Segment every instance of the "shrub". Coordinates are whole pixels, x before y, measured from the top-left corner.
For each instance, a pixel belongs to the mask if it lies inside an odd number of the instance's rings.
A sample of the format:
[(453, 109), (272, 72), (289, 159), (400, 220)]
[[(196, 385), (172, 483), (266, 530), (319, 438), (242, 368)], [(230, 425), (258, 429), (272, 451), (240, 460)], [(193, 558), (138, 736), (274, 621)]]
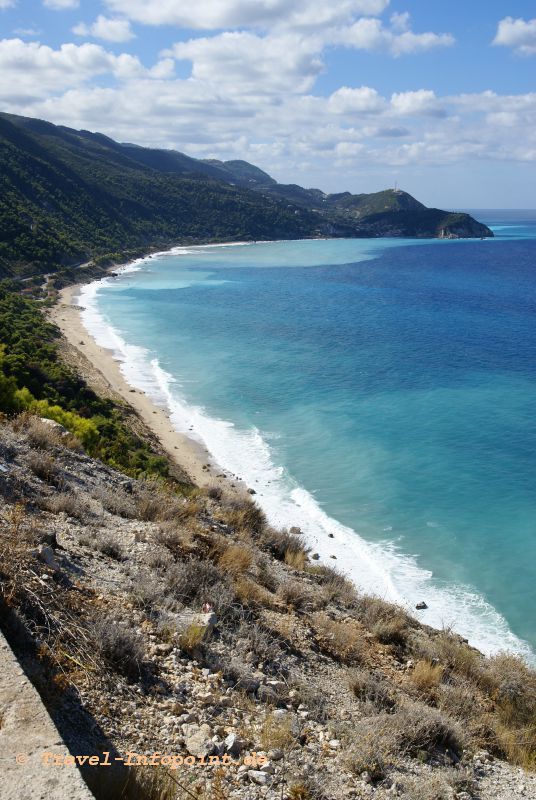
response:
[(357, 591), (354, 585), (350, 580), (333, 568), (327, 565), (314, 565), (308, 566), (307, 571), (315, 576), (322, 587), (323, 594), (326, 602), (337, 602), (348, 608), (355, 606), (357, 599)]
[(379, 619), (372, 627), (372, 632), (379, 642), (386, 644), (399, 645), (404, 645), (406, 641), (406, 634), (407, 630), (405, 617), (395, 614), (389, 619)]
[(270, 528), (266, 528), (263, 533), (260, 539), (260, 544), (264, 547), (277, 559), (283, 561), (287, 558), (301, 558), (300, 553), (305, 557), (308, 551), (301, 536), (293, 534), (290, 534), (286, 531), (280, 531)]
[(136, 514), (136, 508), (132, 498), (128, 496), (121, 490), (116, 489), (112, 490), (100, 487), (93, 493), (93, 497), (101, 503), (103, 509), (114, 515), (129, 519), (135, 518)]
[(41, 507), (54, 514), (65, 513), (70, 517), (77, 519), (82, 522), (87, 521), (90, 511), (86, 502), (77, 493), (64, 492), (56, 493), (50, 497), (43, 498), (40, 503)]
[(290, 714), (283, 717), (274, 717), (273, 713), (269, 713), (263, 723), (260, 734), (260, 742), (263, 750), (280, 749), (285, 752), (291, 749), (297, 742), (296, 737), (293, 732), (292, 727), (292, 719)]
[(32, 472), (39, 478), (45, 482), (52, 485), (57, 485), (58, 481), (59, 472), (56, 461), (53, 457), (48, 454), (43, 453), (39, 451), (32, 451), (27, 458), (27, 463)]
[(278, 598), (275, 595), (246, 576), (239, 576), (234, 583), (234, 590), (238, 600), (245, 606), (252, 608), (270, 608), (279, 606)]
[(243, 573), (248, 571), (251, 567), (253, 560), (252, 554), (250, 550), (243, 546), (237, 545), (229, 545), (223, 552), (218, 561), (219, 566), (226, 572), (235, 577)]
[(143, 641), (139, 633), (112, 618), (108, 617), (100, 620), (94, 627), (94, 634), (97, 647), (105, 663), (114, 671), (133, 681), (139, 679), (141, 675), (144, 655)]
[(99, 551), (113, 559), (119, 561), (123, 560), (125, 556), (122, 544), (115, 539), (111, 534), (102, 532), (97, 536), (95, 544)]
[(393, 756), (392, 749), (392, 738), (387, 734), (385, 718), (380, 716), (359, 720), (354, 727), (351, 744), (349, 743), (347, 750), (346, 762), (349, 769), (357, 774), (368, 773), (373, 783), (377, 783), (385, 778), (392, 764)]
[(439, 711), (419, 702), (406, 701), (390, 717), (392, 731), (397, 740), (399, 752), (409, 755), (414, 755), (419, 751), (429, 752), (438, 747), (450, 750), (460, 756), (464, 745), (464, 736), (458, 723)]
[(184, 605), (189, 605), (199, 610), (207, 600), (212, 603), (216, 612), (220, 616), (229, 611), (234, 599), (234, 593), (226, 575), (218, 567), (207, 561), (202, 561), (194, 556), (174, 565), (166, 572), (164, 579), (169, 590), (177, 600)]
[(413, 683), (420, 692), (425, 695), (433, 696), (437, 688), (440, 684), (442, 680), (444, 669), (442, 665), (438, 664), (433, 664), (427, 661), (419, 661), (411, 672), (410, 677)]
[(250, 533), (254, 535), (259, 535), (264, 530), (266, 523), (266, 518), (264, 513), (256, 504), (249, 500), (233, 500), (223, 514), (225, 521), (237, 531)]
[(344, 663), (351, 664), (357, 663), (362, 659), (363, 651), (363, 645), (362, 630), (354, 620), (340, 621), (333, 620), (323, 612), (316, 612), (311, 618), (313, 629), (321, 651)]
[(46, 450), (55, 448), (63, 444), (63, 438), (60, 430), (55, 426), (49, 424), (38, 417), (25, 415), (23, 418), (23, 425), (26, 431), (28, 439), (31, 445), (39, 449)]
[(179, 645), (182, 651), (192, 656), (201, 646), (204, 640), (206, 632), (206, 628), (202, 625), (191, 623), (186, 630), (179, 635)]
[(286, 580), (278, 586), (277, 594), (286, 605), (297, 610), (302, 610), (313, 607), (313, 603), (310, 594), (310, 588), (300, 582), (291, 580)]
[(495, 730), (499, 745), (508, 758), (528, 768), (536, 768), (536, 673), (528, 667), (520, 657), (507, 654), (500, 654), (491, 661), (488, 678), (496, 706), (496, 717)]
[(383, 710), (388, 710), (394, 708), (395, 702), (392, 696), (388, 683), (383, 679), (366, 670), (361, 669), (350, 672), (349, 681), (349, 685), (356, 698), (362, 702), (371, 703), (376, 709)]
[(308, 560), (307, 555), (304, 549), (295, 549), (289, 548), (285, 551), (284, 562), (290, 567), (297, 570), (304, 570)]

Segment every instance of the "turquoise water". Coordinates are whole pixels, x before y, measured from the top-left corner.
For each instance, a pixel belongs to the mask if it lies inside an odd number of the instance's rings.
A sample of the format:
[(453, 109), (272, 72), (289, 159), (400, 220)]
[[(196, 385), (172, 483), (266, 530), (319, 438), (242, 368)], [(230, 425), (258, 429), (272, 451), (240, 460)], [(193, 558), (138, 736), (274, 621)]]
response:
[(454, 627), (487, 652), (508, 648), (528, 653), (536, 646), (536, 357), (536, 212), (479, 212), (478, 218), (494, 227), (497, 239), (482, 241), (347, 240), (287, 242), (181, 249), (143, 261), (118, 277), (87, 286), (82, 293), (85, 323), (99, 342), (113, 348), (127, 378), (169, 409), (173, 424), (204, 442), (220, 465), (244, 479), (275, 524), (300, 526), (323, 559), (331, 557), (365, 589), (412, 607), (424, 598), (430, 609), (417, 614), (428, 624)]

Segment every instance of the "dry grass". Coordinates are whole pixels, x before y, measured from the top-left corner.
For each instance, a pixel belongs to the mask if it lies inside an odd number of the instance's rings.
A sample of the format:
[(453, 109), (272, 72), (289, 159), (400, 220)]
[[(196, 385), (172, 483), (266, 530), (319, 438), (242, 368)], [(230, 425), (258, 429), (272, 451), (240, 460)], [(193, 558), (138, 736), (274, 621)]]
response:
[(249, 608), (276, 608), (280, 606), (279, 598), (271, 592), (248, 577), (244, 576), (238, 576), (234, 582), (234, 589), (236, 596), (240, 603)]
[(322, 651), (337, 660), (347, 664), (356, 664), (362, 660), (364, 653), (363, 633), (361, 627), (354, 620), (341, 621), (333, 620), (323, 612), (317, 612), (311, 616), (311, 623), (319, 646)]
[(307, 572), (315, 576), (322, 588), (322, 592), (327, 603), (332, 602), (337, 603), (346, 608), (353, 608), (357, 601), (357, 591), (353, 583), (347, 578), (335, 569), (327, 565), (308, 565)]
[(133, 681), (139, 680), (141, 676), (144, 653), (143, 641), (140, 635), (132, 628), (110, 617), (105, 617), (97, 622), (93, 630), (96, 646), (102, 658), (109, 668)]
[(281, 601), (290, 608), (297, 610), (303, 610), (314, 607), (313, 599), (311, 596), (311, 588), (299, 581), (291, 580), (286, 580), (279, 585), (277, 594)]
[(306, 567), (308, 560), (305, 550), (288, 548), (285, 552), (284, 559), (285, 564), (298, 571), (303, 571)]
[(296, 737), (293, 733), (292, 728), (292, 720), (290, 714), (283, 717), (275, 717), (273, 713), (269, 713), (263, 723), (260, 734), (260, 742), (263, 750), (280, 749), (285, 752), (296, 746), (297, 742)]
[(107, 532), (100, 532), (95, 539), (95, 546), (100, 552), (117, 561), (122, 561), (125, 557), (125, 551), (121, 543), (116, 540), (113, 535)]
[(266, 525), (266, 518), (264, 512), (254, 503), (248, 500), (236, 500), (230, 502), (228, 505), (220, 514), (224, 522), (239, 532), (246, 532), (257, 536), (262, 533)]
[(436, 691), (442, 680), (444, 671), (444, 667), (440, 664), (433, 664), (427, 661), (421, 660), (415, 664), (415, 668), (411, 671), (410, 676), (412, 682), (420, 693), (429, 697), (435, 697)]
[(490, 661), (487, 679), (492, 688), (492, 693), (496, 706), (495, 732), (501, 749), (509, 759), (532, 770), (536, 767), (536, 673), (528, 668), (521, 658), (507, 654), (500, 654)]
[(93, 497), (101, 503), (103, 509), (114, 515), (127, 519), (135, 518), (136, 514), (136, 507), (132, 498), (121, 490), (117, 489), (113, 490), (103, 487), (98, 487), (93, 493)]
[(191, 656), (199, 650), (204, 640), (206, 633), (206, 628), (202, 625), (192, 623), (186, 630), (179, 635), (178, 639), (181, 650), (185, 653)]
[(454, 793), (466, 792), (471, 795), (475, 787), (474, 779), (470, 771), (463, 769), (446, 769), (435, 775), (424, 775), (417, 777), (405, 779), (403, 783), (404, 797), (408, 800), (452, 800)]
[(29, 415), (21, 415), (20, 420), (21, 427), (26, 433), (29, 442), (32, 446), (42, 450), (49, 450), (63, 445), (65, 437), (62, 434), (61, 429), (37, 417)]
[(367, 670), (361, 669), (356, 669), (351, 672), (349, 676), (349, 686), (356, 698), (361, 702), (371, 704), (375, 709), (386, 710), (392, 709), (395, 705), (395, 701), (393, 697), (392, 688), (385, 679)]
[(236, 577), (250, 570), (253, 563), (253, 556), (251, 551), (244, 546), (231, 544), (227, 547), (218, 559), (218, 563), (220, 568), (232, 576)]
[(57, 465), (56, 459), (49, 454), (41, 451), (31, 451), (27, 459), (27, 463), (29, 467), (36, 476), (48, 484), (56, 486), (59, 481), (60, 472)]
[(260, 539), (261, 546), (265, 548), (276, 558), (281, 561), (294, 560), (299, 564), (303, 558), (304, 564), (306, 559), (308, 550), (301, 535), (291, 534), (284, 530), (281, 531), (270, 528), (265, 528)]
[(41, 498), (40, 503), (41, 508), (54, 514), (65, 513), (70, 517), (77, 519), (81, 522), (87, 522), (91, 514), (88, 504), (85, 499), (77, 493), (67, 492), (58, 492), (49, 497)]

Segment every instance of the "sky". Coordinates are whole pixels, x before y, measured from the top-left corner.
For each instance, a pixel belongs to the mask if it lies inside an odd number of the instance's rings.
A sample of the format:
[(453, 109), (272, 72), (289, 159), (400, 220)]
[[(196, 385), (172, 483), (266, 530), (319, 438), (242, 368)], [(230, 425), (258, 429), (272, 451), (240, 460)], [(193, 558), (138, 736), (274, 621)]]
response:
[(98, 130), (120, 141), (179, 150), (197, 158), (245, 159), (263, 168), (280, 181), (330, 191), (372, 192), (397, 184), (429, 205), (450, 208), (536, 208), (536, 2), (529, 0), (357, 0), (0, 0), (0, 110), (44, 119), (78, 129)]

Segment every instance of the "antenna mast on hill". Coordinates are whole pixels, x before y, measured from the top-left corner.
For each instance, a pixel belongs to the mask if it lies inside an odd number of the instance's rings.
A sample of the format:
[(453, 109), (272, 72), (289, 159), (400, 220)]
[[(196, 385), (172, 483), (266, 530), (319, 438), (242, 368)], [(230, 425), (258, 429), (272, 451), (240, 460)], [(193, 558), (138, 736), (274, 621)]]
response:
[(395, 181), (394, 190), (395, 193), (398, 192), (398, 185), (397, 181)]

